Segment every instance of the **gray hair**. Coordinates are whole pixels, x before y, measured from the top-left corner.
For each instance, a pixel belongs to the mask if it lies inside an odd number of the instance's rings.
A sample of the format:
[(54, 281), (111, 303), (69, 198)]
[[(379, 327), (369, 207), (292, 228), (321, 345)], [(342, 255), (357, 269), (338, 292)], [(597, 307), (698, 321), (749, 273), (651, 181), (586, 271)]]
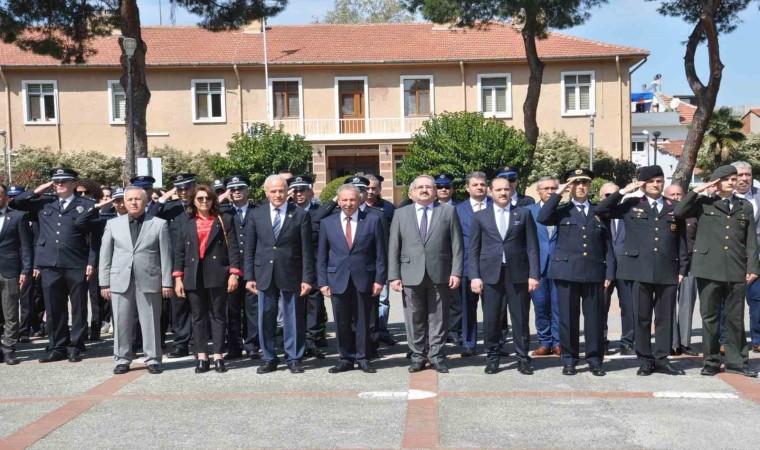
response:
[(360, 189), (356, 186), (352, 184), (347, 183), (340, 186), (337, 191), (336, 195), (340, 195), (341, 192), (346, 191), (350, 191), (354, 192), (357, 197), (361, 199), (361, 193)]
[(143, 188), (138, 186), (130, 186), (124, 189), (124, 198), (126, 198), (127, 193), (131, 191), (140, 191), (142, 200), (147, 203), (147, 194)]
[(466, 185), (469, 185), (471, 179), (475, 178), (476, 179), (480, 179), (486, 182), (489, 180), (487, 180), (487, 176), (484, 172), (478, 171), (473, 171), (469, 173), (468, 173), (466, 177)]
[(418, 184), (418, 180), (424, 179), (428, 179), (432, 184), (435, 190), (435, 180), (432, 176), (425, 174), (421, 175), (420, 175), (413, 180), (410, 185), (410, 190), (416, 189)]
[(752, 166), (748, 162), (742, 161), (737, 161), (730, 164), (733, 166), (738, 169), (746, 169), (750, 170), (751, 173), (752, 169)]
[(612, 186), (618, 190), (619, 190), (619, 186), (613, 182), (606, 182), (608, 183), (604, 183), (600, 188), (600, 191), (606, 187)]
[(282, 175), (278, 174), (274, 174), (267, 177), (264, 182), (264, 187), (266, 190), (268, 186), (272, 183), (276, 181), (281, 181), (286, 184), (285, 185), (287, 190), (287, 180)]
[(537, 182), (537, 186), (538, 186), (542, 185), (540, 184), (546, 181), (551, 181), (558, 185), (559, 185), (559, 183), (558, 179), (552, 176), (544, 176), (540, 178), (539, 178)]
[(375, 175), (369, 174), (366, 175), (364, 175), (365, 179), (366, 177), (368, 181), (376, 181), (379, 187), (382, 183)]

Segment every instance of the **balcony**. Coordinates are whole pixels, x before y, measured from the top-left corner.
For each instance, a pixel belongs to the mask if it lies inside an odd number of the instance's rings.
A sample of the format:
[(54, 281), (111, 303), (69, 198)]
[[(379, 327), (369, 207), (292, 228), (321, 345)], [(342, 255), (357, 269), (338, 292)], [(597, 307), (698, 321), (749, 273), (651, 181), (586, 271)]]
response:
[[(308, 141), (332, 141), (366, 139), (410, 139), (413, 133), (419, 130), (430, 117), (424, 116), (422, 117), (388, 118), (338, 119), (275, 119), (269, 124), (281, 128), (289, 134), (305, 136)], [(246, 127), (253, 123), (265, 121), (247, 121)]]
[(655, 127), (676, 126), (680, 126), (680, 116), (678, 112), (674, 111), (670, 111), (666, 112), (657, 112), (631, 113), (632, 127)]

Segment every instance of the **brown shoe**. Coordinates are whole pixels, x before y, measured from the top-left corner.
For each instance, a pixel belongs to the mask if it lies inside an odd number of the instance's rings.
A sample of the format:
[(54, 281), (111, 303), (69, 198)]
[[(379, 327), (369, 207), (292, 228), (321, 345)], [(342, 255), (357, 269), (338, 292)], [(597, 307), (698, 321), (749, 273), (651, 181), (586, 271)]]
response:
[(560, 346), (556, 346), (552, 348), (552, 353), (556, 356), (560, 356), (561, 353)]
[(552, 354), (552, 352), (550, 348), (546, 346), (541, 346), (539, 347), (533, 351), (533, 356), (547, 356)]
[(760, 353), (760, 345), (756, 346), (754, 346), (752, 347), (752, 351), (755, 353)]
[(721, 355), (725, 355), (725, 345), (721, 345), (720, 348), (720, 353)]

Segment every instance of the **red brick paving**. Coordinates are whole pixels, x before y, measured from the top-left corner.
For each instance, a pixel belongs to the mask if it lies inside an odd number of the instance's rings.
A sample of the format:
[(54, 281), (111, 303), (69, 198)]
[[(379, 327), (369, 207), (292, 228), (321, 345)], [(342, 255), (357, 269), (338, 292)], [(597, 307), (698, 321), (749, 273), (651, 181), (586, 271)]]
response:
[[(406, 448), (433, 448), (439, 446), (440, 428), (439, 422), (438, 399), (437, 395), (430, 398), (411, 400), (407, 402), (407, 409), (405, 427), (401, 447)], [(409, 389), (438, 393), (438, 374), (433, 369), (411, 374)]]

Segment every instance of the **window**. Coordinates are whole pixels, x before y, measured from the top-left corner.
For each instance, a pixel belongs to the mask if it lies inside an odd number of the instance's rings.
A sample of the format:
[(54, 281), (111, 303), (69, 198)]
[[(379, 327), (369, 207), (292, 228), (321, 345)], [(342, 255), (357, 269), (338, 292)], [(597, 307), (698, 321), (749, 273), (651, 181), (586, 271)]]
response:
[(497, 117), (508, 118), (512, 116), (511, 99), (511, 74), (483, 74), (478, 76), (479, 96), (479, 107), (481, 112), (487, 117)]
[(124, 124), (126, 117), (126, 93), (119, 80), (108, 80), (109, 102), (109, 123), (114, 124)]
[(562, 93), (562, 114), (566, 116), (585, 115), (595, 112), (595, 96), (594, 91), (595, 87), (594, 76), (594, 72), (562, 72), (561, 77)]
[(300, 118), (300, 99), (299, 90), (300, 82), (296, 80), (293, 81), (276, 81), (272, 82), (274, 113), (274, 117), (278, 119), (289, 118)]
[(22, 89), (24, 98), (25, 120), (25, 124), (54, 124), (58, 122), (57, 111), (58, 111), (57, 98), (57, 81), (22, 81)]
[(405, 153), (404, 155), (399, 154), (395, 154), (394, 157), (394, 186), (397, 187), (403, 187), (404, 185), (403, 183), (396, 178), (396, 174), (399, 171), (405, 157), (406, 157)]
[(401, 76), (403, 112), (405, 117), (416, 116), (428, 116), (434, 111), (433, 94), (433, 76)]
[(644, 152), (645, 148), (646, 142), (632, 142), (632, 151), (635, 152)]
[(193, 122), (225, 122), (225, 97), (224, 80), (192, 80), (193, 110)]

